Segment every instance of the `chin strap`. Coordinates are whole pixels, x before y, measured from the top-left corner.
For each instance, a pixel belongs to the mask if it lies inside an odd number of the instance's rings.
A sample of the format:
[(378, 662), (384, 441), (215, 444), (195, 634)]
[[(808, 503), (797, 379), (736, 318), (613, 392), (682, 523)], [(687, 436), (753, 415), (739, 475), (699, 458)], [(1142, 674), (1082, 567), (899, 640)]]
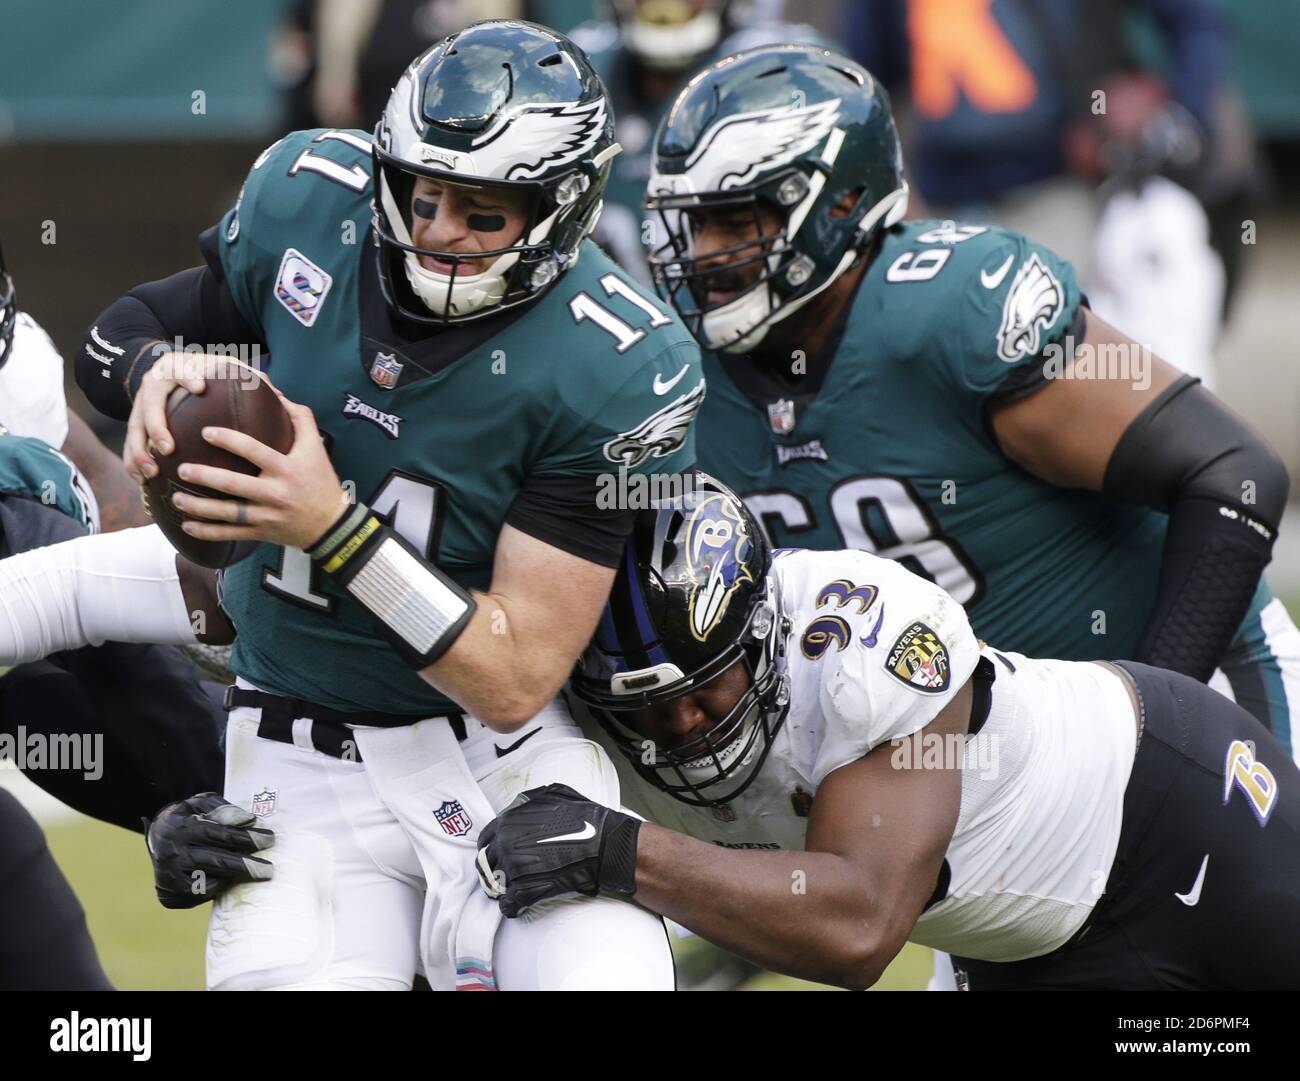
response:
[[(883, 223), (883, 228), (889, 228), (901, 221), (906, 214), (909, 200), (909, 187), (905, 180), (901, 186), (883, 198), (868, 211), (859, 222), (855, 238), (828, 279), (816, 288), (785, 304), (772, 304), (770, 283), (764, 283), (720, 309), (705, 316), (703, 325), (705, 335), (713, 349), (728, 353), (748, 353), (759, 345), (772, 325), (790, 317), (827, 289), (858, 261), (874, 237), (877, 225)], [(756, 310), (761, 306), (765, 309), (748, 331), (735, 331), (741, 336), (725, 344), (716, 344), (725, 335), (716, 335), (707, 328), (709, 319), (735, 305), (727, 317), (727, 322), (738, 322), (737, 316), (746, 310), (743, 302), (753, 302)]]

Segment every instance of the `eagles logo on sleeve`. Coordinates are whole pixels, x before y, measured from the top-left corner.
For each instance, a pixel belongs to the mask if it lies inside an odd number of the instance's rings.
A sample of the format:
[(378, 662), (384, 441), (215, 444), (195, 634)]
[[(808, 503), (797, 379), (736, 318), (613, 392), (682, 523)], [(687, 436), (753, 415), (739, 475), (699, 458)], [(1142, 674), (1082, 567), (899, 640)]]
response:
[(998, 336), (998, 355), (1008, 364), (1039, 354), (1042, 330), (1052, 325), (1062, 312), (1066, 296), (1059, 280), (1035, 253), (1017, 272), (1005, 298)]
[(697, 386), (654, 413), (633, 429), (619, 434), (604, 444), (603, 451), (608, 460), (628, 469), (634, 469), (650, 457), (661, 458), (672, 454), (684, 444), (693, 418), (704, 398), (705, 383), (702, 379)]
[(910, 687), (928, 693), (943, 693), (950, 686), (950, 667), (947, 649), (935, 633), (924, 623), (916, 621), (903, 631), (890, 649), (884, 666), (888, 672)]

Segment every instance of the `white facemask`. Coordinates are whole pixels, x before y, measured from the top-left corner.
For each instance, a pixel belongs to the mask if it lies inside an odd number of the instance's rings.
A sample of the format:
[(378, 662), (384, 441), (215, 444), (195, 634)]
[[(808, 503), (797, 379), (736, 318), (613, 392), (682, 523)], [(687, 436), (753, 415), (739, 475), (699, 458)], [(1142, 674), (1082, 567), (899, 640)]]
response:
[(708, 348), (729, 353), (747, 353), (757, 346), (765, 336), (770, 325), (767, 321), (772, 312), (771, 290), (764, 282), (703, 316), (702, 333)]
[[(507, 253), (497, 258), (487, 269), (476, 274), (455, 273), (454, 277), (433, 271), (420, 264), (418, 256), (411, 252), (404, 252), (404, 262), (407, 279), (412, 289), (429, 310), (438, 315), (462, 316), (499, 304), (506, 291), (506, 275), (519, 258), (518, 252)], [(413, 244), (410, 233), (391, 193), (388, 183), (385, 178), (381, 184), (381, 196), (394, 236), (404, 244)]]
[[(845, 252), (840, 262), (822, 284), (797, 299), (778, 306), (773, 303), (772, 291), (766, 283), (759, 285), (703, 317), (702, 330), (707, 348), (728, 353), (746, 353), (755, 348), (764, 338), (771, 325), (793, 315), (831, 285), (852, 265), (858, 254), (856, 245)], [(905, 181), (900, 188), (886, 196), (863, 216), (858, 227), (860, 232), (865, 234), (883, 218), (885, 229), (893, 226), (905, 216), (908, 203), (908, 186)], [(784, 239), (778, 243), (769, 259), (769, 269), (774, 272), (787, 243)]]

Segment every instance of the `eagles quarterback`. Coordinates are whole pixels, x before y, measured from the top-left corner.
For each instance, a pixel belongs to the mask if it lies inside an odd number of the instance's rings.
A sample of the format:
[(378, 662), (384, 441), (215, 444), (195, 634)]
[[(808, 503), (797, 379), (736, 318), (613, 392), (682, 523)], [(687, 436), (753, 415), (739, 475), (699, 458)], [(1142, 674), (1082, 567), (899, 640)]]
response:
[(1288, 495), (1286, 469), (1264, 439), (1199, 385), (1090, 313), (1069, 265), (1031, 240), (997, 227), (904, 219), (908, 193), (887, 93), (862, 66), (834, 53), (804, 45), (765, 46), (720, 61), (696, 76), (677, 98), (656, 137), (648, 205), (662, 220), (668, 240), (651, 258), (658, 285), (705, 348), (709, 395), (700, 417), (699, 465), (742, 494), (774, 544), (878, 552), (933, 580), (968, 609), (975, 632), (998, 647), (1076, 660), (1124, 657), (1178, 671), (1216, 687), (1253, 713), (1294, 753), (1289, 713), (1300, 692), (1300, 633), (1262, 579)]
[[(134, 477), (150, 476), (171, 446), (163, 405), (175, 385), (203, 390), (200, 362), (168, 354), (164, 343), (184, 340), (258, 345), (295, 424), (294, 447), (280, 455), (242, 433), (217, 428), (205, 437), (261, 468), (256, 478), (188, 463), (180, 475), (231, 498), (175, 497), (195, 537), (266, 542), (221, 575), (220, 603), (235, 631), (225, 796), (276, 828), (274, 878), (220, 897), (208, 932), (207, 979), (212, 988), (409, 988), (418, 958), (434, 988), (671, 987), (671, 959), (661, 922), (647, 913), (601, 902), (559, 907), (519, 932), (507, 926), (494, 942), (497, 914), (473, 886), (476, 831), (524, 786), (581, 777), (617, 806), (617, 776), (602, 750), (582, 736), (556, 695), (597, 622), (633, 515), (597, 502), (599, 478), (618, 472), (675, 474), (693, 463), (692, 421), (704, 393), (696, 344), (675, 316), (638, 288), (589, 241), (616, 146), (605, 90), (583, 54), (557, 33), (522, 22), (490, 21), (473, 25), (426, 51), (403, 73), (372, 139), (359, 131), (291, 133), (258, 157), (233, 209), (200, 239), (205, 265), (133, 290), (95, 320), (100, 346), (79, 357), (79, 382), (100, 409), (129, 421), (125, 460)], [(113, 637), (177, 635), (193, 598), (156, 528), (123, 557), (156, 568), (139, 576), (141, 596), (167, 598), (151, 615), (119, 599)], [(31, 552), (3, 573), (82, 611), (91, 575), (52, 575)], [(7, 651), (48, 650), (47, 623), (9, 609)], [(92, 545), (56, 558), (102, 572)]]
[(558, 896), (596, 893), (641, 904), (772, 970), (854, 988), (870, 987), (907, 939), (950, 951), (968, 989), (1279, 989), (1300, 986), (1299, 771), (1279, 743), (1243, 709), (1188, 677), (1138, 663), (1044, 661), (982, 644), (955, 598), (896, 562), (861, 551), (769, 550), (756, 520), (731, 491), (705, 483), (689, 498), (641, 514), (597, 633), (573, 681), (620, 760), (625, 799), (650, 822), (614, 811), (558, 784), (526, 792), (480, 833), (479, 874), (508, 917)]

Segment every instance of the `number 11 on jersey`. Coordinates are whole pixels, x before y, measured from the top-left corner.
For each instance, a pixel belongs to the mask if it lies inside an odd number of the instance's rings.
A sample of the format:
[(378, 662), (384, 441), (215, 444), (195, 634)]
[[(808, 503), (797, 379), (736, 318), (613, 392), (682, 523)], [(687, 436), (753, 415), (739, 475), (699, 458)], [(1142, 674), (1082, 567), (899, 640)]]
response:
[[(582, 292), (570, 300), (569, 307), (576, 324), (589, 319), (615, 338), (617, 351), (622, 354), (645, 337), (646, 331), (629, 324), (586, 292)], [(609, 297), (618, 296), (635, 306), (648, 317), (650, 329), (670, 324), (672, 319), (660, 308), (615, 274), (609, 273), (600, 278), (600, 284)]]

